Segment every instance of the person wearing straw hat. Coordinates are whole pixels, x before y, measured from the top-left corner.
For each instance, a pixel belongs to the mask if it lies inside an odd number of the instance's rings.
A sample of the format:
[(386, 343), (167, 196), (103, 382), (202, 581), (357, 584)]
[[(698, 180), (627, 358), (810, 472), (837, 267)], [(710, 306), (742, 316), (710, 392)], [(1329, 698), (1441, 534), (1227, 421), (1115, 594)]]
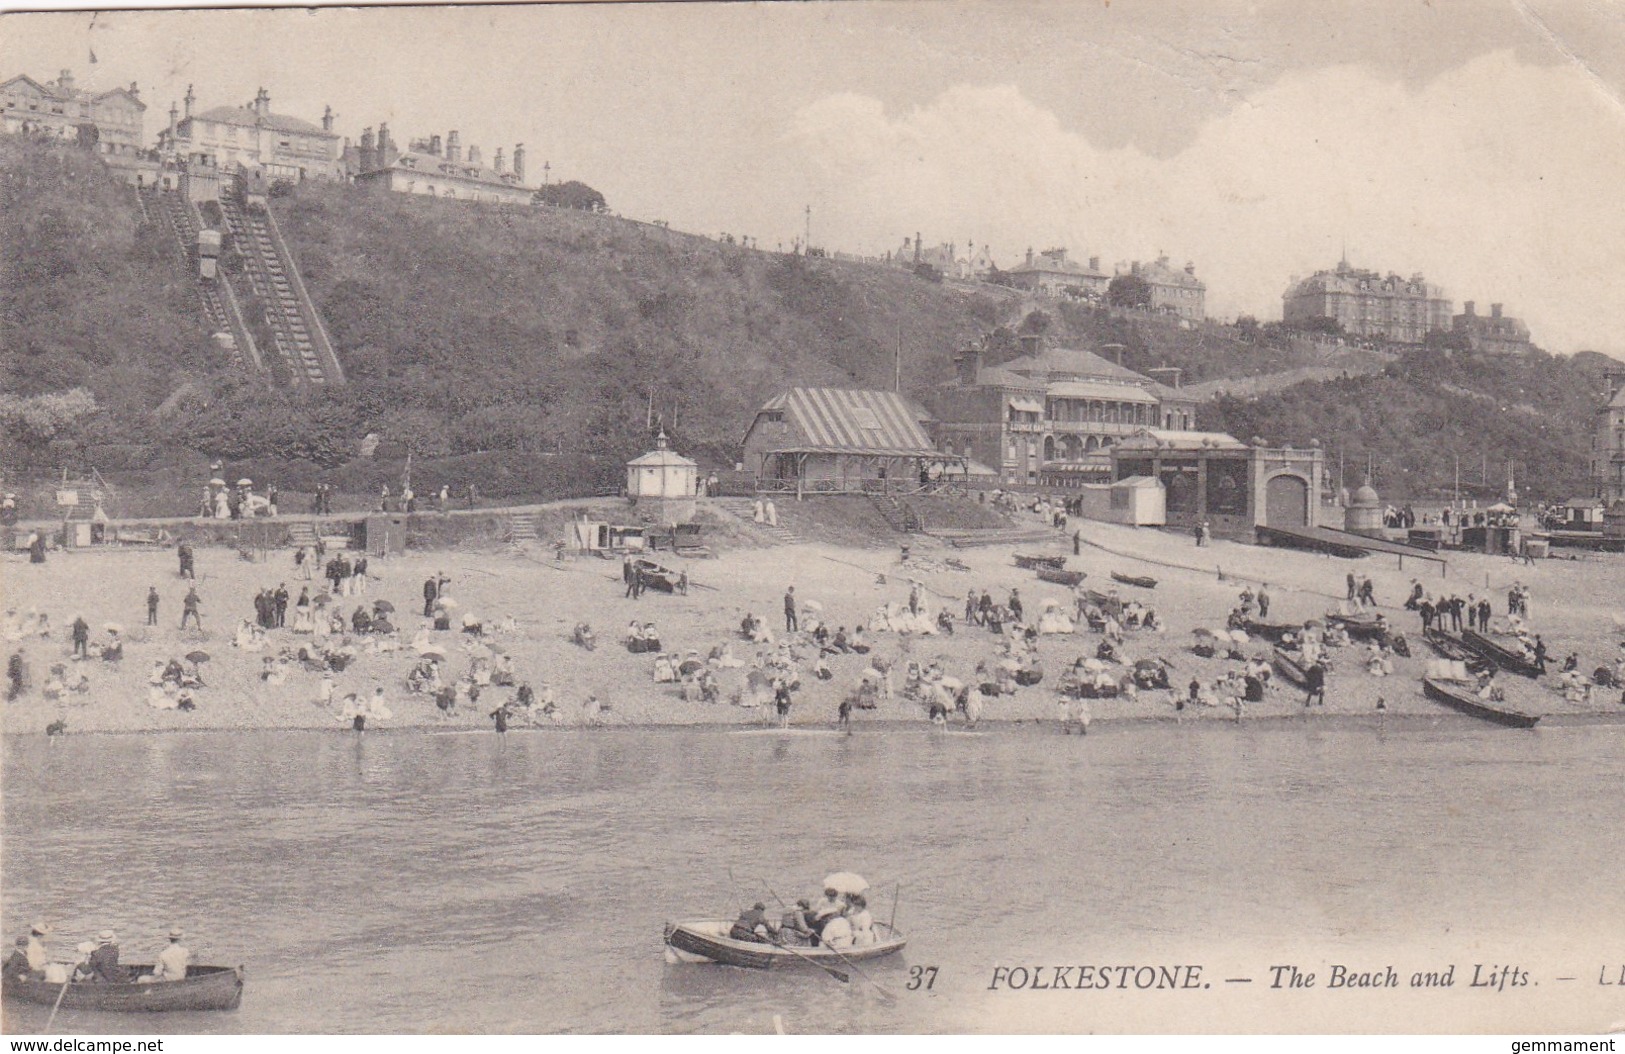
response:
[(158, 956), (154, 972), (139, 979), (143, 983), (185, 980), (191, 960), (191, 952), (181, 943), (185, 933), (178, 927), (172, 927), (168, 934), (169, 943)]
[(30, 970), (43, 971), (50, 960), (50, 954), (45, 944), (45, 940), (52, 931), (51, 925), (43, 921), (36, 921), (31, 927), (29, 933), (23, 942), (25, 946), (25, 952)]
[(115, 932), (111, 930), (104, 930), (98, 935), (96, 948), (90, 953), (86, 966), (90, 975), (88, 979), (94, 983), (124, 983), (128, 981), (127, 971), (119, 962), (120, 953)]

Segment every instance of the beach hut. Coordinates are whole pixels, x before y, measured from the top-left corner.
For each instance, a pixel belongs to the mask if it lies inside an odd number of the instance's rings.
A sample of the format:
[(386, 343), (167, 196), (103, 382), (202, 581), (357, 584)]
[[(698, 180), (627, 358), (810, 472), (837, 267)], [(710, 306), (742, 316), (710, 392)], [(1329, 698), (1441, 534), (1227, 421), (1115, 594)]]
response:
[(661, 523), (670, 524), (691, 520), (694, 514), (698, 475), (696, 462), (669, 449), (667, 438), (663, 431), (658, 436), (656, 449), (627, 462), (627, 494), (633, 504), (650, 513)]

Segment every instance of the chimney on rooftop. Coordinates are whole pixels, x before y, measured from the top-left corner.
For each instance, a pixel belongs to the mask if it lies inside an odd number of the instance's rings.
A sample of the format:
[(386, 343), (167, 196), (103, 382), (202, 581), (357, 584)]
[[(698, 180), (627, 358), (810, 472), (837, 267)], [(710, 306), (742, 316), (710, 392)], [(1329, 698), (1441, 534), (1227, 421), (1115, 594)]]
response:
[(131, 81), (128, 91), (128, 93), (139, 102), (140, 94), (138, 86), (136, 81)]
[(442, 148), (441, 137), (437, 134), (430, 136), (429, 149), (429, 153), (437, 157), (442, 156)]
[(455, 163), (462, 161), (462, 154), (459, 131), (452, 130), (447, 134), (446, 145), (446, 159)]
[(1023, 355), (1038, 356), (1042, 351), (1043, 342), (1041, 334), (1032, 333), (1030, 334), (1020, 334), (1019, 339)]
[(1194, 276), (1194, 262), (1190, 262), (1188, 261), (1183, 269), (1187, 275)]
[(262, 87), (258, 90), (254, 105), (255, 112), (262, 117), (269, 115), (270, 111), (270, 97), (267, 90)]
[(324, 131), (328, 132), (332, 132), (335, 116), (329, 104), (324, 109), (324, 113), (322, 119), (322, 126)]
[(1497, 319), (1501, 318), (1503, 314), (1503, 304), (1499, 303), (1492, 303), (1491, 308), (1491, 317)]
[(921, 234), (917, 231), (915, 236), (914, 245), (914, 262), (917, 266), (921, 261)]
[(1156, 380), (1173, 389), (1180, 389), (1182, 382), (1182, 368), (1166, 366), (1147, 369), (1145, 372)]
[(971, 342), (967, 347), (955, 360), (961, 385), (966, 387), (973, 386), (976, 382), (983, 359), (982, 346), (977, 342)]
[(1464, 302), (1464, 315), (1468, 317), (1473, 317), (1475, 314), (1475, 302), (1470, 300)]
[(478, 166), (481, 164), (481, 153), (478, 146), (471, 145), (468, 149), (467, 155), (468, 161), (471, 165)]
[(173, 100), (169, 114), (168, 136), (172, 140), (176, 137), (179, 111), (176, 103)]
[(188, 118), (192, 117), (193, 108), (195, 97), (193, 86), (189, 83), (187, 92), (184, 98), (184, 116)]
[(381, 122), (378, 129), (377, 140), (377, 163), (380, 168), (389, 163), (388, 153), (392, 148), (392, 144), (389, 138), (387, 123)]
[(70, 69), (61, 69), (57, 85), (62, 94), (71, 94), (74, 88), (74, 79)]
[(503, 148), (498, 147), (495, 152), (493, 163), (493, 167), (496, 172), (500, 174), (505, 173), (504, 165), (505, 165)]
[(366, 172), (381, 167), (375, 156), (375, 141), (373, 129), (369, 126), (363, 130), (359, 146), (359, 164), (361, 171)]
[(1100, 272), (1100, 257), (1097, 255), (1088, 257), (1088, 266), (1091, 271)]
[(525, 184), (525, 149), (524, 144), (520, 143), (515, 146), (513, 153), (513, 171), (518, 183)]

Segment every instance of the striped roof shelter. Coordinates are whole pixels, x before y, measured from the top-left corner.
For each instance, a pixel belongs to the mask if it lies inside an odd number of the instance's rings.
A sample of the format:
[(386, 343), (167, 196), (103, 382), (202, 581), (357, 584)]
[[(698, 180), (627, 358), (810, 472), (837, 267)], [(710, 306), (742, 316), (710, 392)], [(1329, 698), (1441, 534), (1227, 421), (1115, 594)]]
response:
[(900, 396), (892, 392), (822, 388), (793, 388), (771, 399), (758, 412), (753, 431), (766, 415), (769, 420), (782, 420), (786, 426), (783, 443), (773, 447), (778, 452), (819, 453), (840, 453), (883, 456), (944, 457), (934, 447), (920, 423), (920, 415)]

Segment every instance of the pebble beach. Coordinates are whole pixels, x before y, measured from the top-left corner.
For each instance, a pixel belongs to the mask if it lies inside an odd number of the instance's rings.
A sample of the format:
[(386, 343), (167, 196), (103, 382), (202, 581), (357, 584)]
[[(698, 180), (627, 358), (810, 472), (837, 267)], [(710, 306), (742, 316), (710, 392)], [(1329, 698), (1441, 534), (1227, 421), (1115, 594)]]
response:
[[(175, 550), (53, 552), (41, 566), (11, 555), (0, 565), (8, 622), (38, 610), (50, 615), (51, 637), (7, 635), (6, 654), (23, 656), (28, 686), (1, 710), (6, 735), (43, 735), (53, 723), (62, 734), (258, 729), (351, 729), (344, 696), (371, 698), (380, 685), (389, 717), (368, 721), (367, 733), (412, 728), (493, 728), (492, 711), (514, 697), (514, 688), (487, 686), (476, 702), (445, 711), (428, 695), (410, 692), (405, 678), (417, 656), (408, 641), (423, 632), (446, 654), (445, 679), (461, 677), (481, 645), (459, 630), (434, 631), (421, 615), (423, 579), (444, 574), (460, 613), (474, 613), (488, 628), (482, 641), (510, 654), (517, 679), (555, 702), (552, 713), (520, 713), (510, 727), (708, 725), (775, 725), (771, 706), (748, 704), (744, 668), (718, 669), (719, 701), (684, 700), (677, 685), (655, 683), (652, 655), (630, 653), (621, 642), (629, 620), (656, 623), (665, 653), (704, 655), (725, 641), (744, 664), (765, 649), (741, 638), (740, 621), (750, 612), (782, 631), (782, 598), (788, 585), (832, 628), (868, 624), (878, 607), (905, 600), (917, 581), (933, 614), (944, 607), (957, 622), (954, 634), (870, 633), (872, 656), (832, 655), (828, 681), (807, 672), (819, 650), (802, 636), (795, 646), (803, 680), (790, 714), (791, 727), (828, 727), (873, 656), (893, 660), (895, 686), (907, 661), (936, 662), (947, 675), (969, 681), (978, 661), (993, 660), (1003, 639), (962, 621), (966, 591), (988, 591), (1001, 602), (1017, 587), (1030, 614), (1051, 600), (1070, 611), (1071, 592), (1014, 565), (1013, 552), (1064, 554), (1087, 588), (1116, 591), (1155, 610), (1165, 630), (1127, 632), (1124, 659), (1161, 658), (1169, 663), (1171, 688), (1088, 702), (1091, 727), (1115, 722), (1432, 717), (1469, 720), (1423, 697), (1419, 681), (1430, 657), (1415, 615), (1400, 606), (1417, 580), (1431, 593), (1488, 594), (1499, 615), (1514, 581), (1532, 593), (1530, 622), (1547, 640), (1556, 668), (1574, 650), (1584, 672), (1616, 660), (1625, 637), (1625, 559), (1608, 554), (1523, 563), (1452, 552), (1447, 575), (1436, 564), (1376, 556), (1354, 561), (1217, 540), (1201, 549), (1181, 534), (1076, 521), (1045, 544), (959, 548), (914, 535), (906, 564), (899, 549), (815, 544), (731, 548), (710, 559), (659, 558), (689, 575), (689, 594), (625, 598), (618, 561), (586, 556), (559, 558), (549, 549), (411, 551), (371, 562), (367, 592), (334, 600), (346, 613), (383, 597), (396, 607), (394, 638), (352, 637), (353, 661), (334, 678), (331, 699), (321, 699), (321, 676), (292, 663), (282, 684), (263, 680), (264, 659), (312, 643), (310, 635), (272, 629), (263, 652), (239, 649), (232, 638), (259, 588), (301, 588), (291, 551), (274, 549), (251, 561), (225, 547), (199, 547), (195, 558), (204, 629), (178, 629), (187, 581), (178, 576)], [(1337, 608), (1348, 572), (1372, 578), (1380, 612), (1413, 643), (1411, 658), (1395, 658), (1391, 676), (1371, 677), (1358, 646), (1333, 651), (1325, 705), (1305, 710), (1302, 691), (1274, 677), (1263, 700), (1242, 707), (1174, 706), (1192, 678), (1210, 682), (1238, 664), (1192, 653), (1194, 629), (1221, 629), (1242, 588), (1269, 584), (1271, 621), (1311, 620)], [(1093, 655), (1101, 636), (1080, 624), (1077, 632), (1039, 637), (1046, 681), (990, 700), (981, 724), (1060, 724), (1067, 710), (1054, 685), (1076, 658)], [(1625, 720), (1618, 689), (1598, 689), (1588, 701), (1566, 701), (1552, 675), (1538, 682), (1503, 675), (1507, 703), (1551, 721)], [(157, 709), (147, 701), (153, 664), (207, 651), (194, 710)], [(92, 642), (106, 640), (105, 623), (124, 627), (123, 661), (71, 660), (70, 625), (79, 614), (92, 626)], [(853, 728), (929, 724), (925, 706), (898, 694), (853, 716)], [(46, 694), (43, 685), (57, 664), (85, 690)], [(1154, 590), (1114, 584), (1113, 572), (1157, 578)], [(572, 629), (585, 621), (599, 640), (591, 652), (572, 642)], [(148, 586), (162, 596), (157, 626), (145, 627)], [(1241, 646), (1247, 656), (1270, 654), (1266, 641)], [(1079, 553), (1073, 556), (1071, 530), (1081, 533)]]

